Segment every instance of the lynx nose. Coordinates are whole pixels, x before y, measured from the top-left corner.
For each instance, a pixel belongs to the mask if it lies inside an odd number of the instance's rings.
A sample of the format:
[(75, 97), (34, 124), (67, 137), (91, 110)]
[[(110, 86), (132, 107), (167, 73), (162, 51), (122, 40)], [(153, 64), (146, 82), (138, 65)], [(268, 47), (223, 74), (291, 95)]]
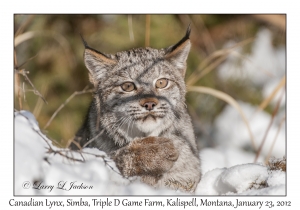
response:
[(156, 104), (157, 103), (151, 102), (145, 102), (147, 103), (143, 104), (143, 108), (144, 106), (146, 109), (150, 111), (150, 110), (154, 110), (153, 109)]
[(155, 107), (158, 103), (158, 100), (154, 98), (150, 98), (152, 99), (144, 99), (140, 101), (140, 104), (143, 108), (144, 106), (146, 110), (150, 111), (154, 109), (154, 105)]

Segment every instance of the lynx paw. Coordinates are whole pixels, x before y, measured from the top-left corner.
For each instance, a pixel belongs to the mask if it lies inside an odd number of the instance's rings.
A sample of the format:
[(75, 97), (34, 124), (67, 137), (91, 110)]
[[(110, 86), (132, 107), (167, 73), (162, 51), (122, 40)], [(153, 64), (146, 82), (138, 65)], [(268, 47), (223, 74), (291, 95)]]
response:
[(145, 137), (147, 138), (139, 139), (135, 140), (128, 145), (116, 151), (112, 157), (121, 173), (125, 176), (136, 176), (149, 175), (155, 177), (159, 177), (165, 172), (172, 168), (173, 164), (178, 158), (179, 154), (172, 142), (172, 141), (166, 138), (158, 137)]

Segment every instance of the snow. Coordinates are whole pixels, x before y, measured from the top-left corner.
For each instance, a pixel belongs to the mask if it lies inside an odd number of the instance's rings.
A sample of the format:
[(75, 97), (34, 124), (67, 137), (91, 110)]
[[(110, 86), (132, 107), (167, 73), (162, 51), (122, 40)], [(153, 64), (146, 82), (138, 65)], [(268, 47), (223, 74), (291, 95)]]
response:
[[(34, 194), (34, 189), (24, 190), (22, 187), (23, 180), (31, 180), (38, 179), (42, 176), (41, 172), (43, 159), (46, 151), (46, 144), (36, 132), (39, 132), (38, 125), (33, 115), (30, 112), (22, 111), (19, 113), (15, 113), (15, 152), (19, 154), (15, 154), (15, 191), (21, 194), (25, 193)], [(19, 117), (23, 115), (27, 117)]]
[[(226, 61), (218, 68), (218, 75), (221, 80), (232, 80), (245, 81), (262, 91), (262, 98), (267, 99), (284, 78), (286, 72), (285, 57), (285, 47), (282, 46), (274, 47), (272, 43), (272, 34), (267, 28), (261, 28), (258, 32), (253, 42), (250, 52), (241, 59), (242, 52), (242, 48), (235, 48)], [(253, 163), (255, 156), (250, 135), (245, 124), (237, 110), (228, 104), (217, 117), (214, 122), (212, 130), (212, 138), (216, 147), (212, 148), (205, 148), (200, 152), (202, 160), (202, 170), (204, 173), (215, 168), (231, 167), (239, 164), (248, 163)], [(263, 163), (265, 159), (270, 157), (283, 158), (286, 154), (286, 126), (285, 122), (286, 96), (284, 88), (280, 88), (270, 103), (273, 110), (282, 95), (278, 111), (273, 120), (270, 113), (263, 110), (258, 110), (258, 106), (253, 105), (239, 100), (238, 103), (245, 115), (252, 133), (255, 146), (257, 148), (261, 145), (264, 138), (265, 139), (258, 161)], [(223, 47), (226, 48), (233, 46), (236, 42), (230, 41)], [(208, 160), (213, 156), (215, 160)], [(271, 122), (269, 130), (268, 127)]]
[[(249, 152), (243, 151), (241, 149), (233, 147), (225, 147), (219, 146), (215, 148), (205, 148), (200, 151), (201, 165), (201, 169), (202, 173), (205, 173), (216, 168), (230, 167), (235, 165), (239, 165), (245, 163), (251, 163), (253, 162), (255, 158), (255, 154)], [(264, 160), (260, 157), (257, 161), (261, 162)]]
[[(249, 133), (241, 117), (237, 111), (231, 106), (227, 106), (221, 114), (217, 118), (215, 122), (214, 129), (214, 138), (219, 146), (222, 148), (226, 147), (237, 148), (243, 149), (251, 147), (251, 142)], [(249, 125), (254, 137), (254, 141), (257, 149), (260, 144), (266, 132), (268, 126), (271, 120), (271, 115), (263, 111), (257, 112), (257, 108), (254, 106), (243, 102), (239, 102), (239, 104), (247, 118), (249, 123)], [(280, 126), (276, 123), (273, 123), (270, 128), (267, 135), (264, 145), (262, 149), (262, 154), (265, 158), (269, 152), (274, 140), (277, 140), (273, 148), (271, 155), (277, 157), (281, 157), (285, 156), (285, 126), (278, 127)], [(275, 120), (279, 121), (281, 118), (280, 114)], [(276, 137), (277, 132), (279, 132), (277, 138)]]
[[(55, 147), (48, 138), (42, 135), (34, 116), (29, 112), (25, 111), (15, 112), (15, 194), (18, 195), (104, 195), (158, 195), (178, 194), (168, 189), (155, 189), (141, 182), (137, 178), (127, 179), (123, 178), (119, 173), (113, 161), (108, 158), (105, 153), (95, 148), (85, 148), (82, 155), (77, 152), (67, 150)], [(84, 163), (69, 160), (58, 154), (46, 154), (48, 146), (47, 141), (53, 150), (62, 151), (70, 157), (82, 160), (82, 156), (85, 159)], [(44, 186), (55, 186), (51, 189), (34, 189), (31, 187), (25, 190), (22, 183), (29, 182), (37, 188)], [(77, 185), (92, 186), (92, 189), (74, 189), (68, 190), (72, 181)], [(104, 157), (95, 157), (95, 155), (100, 155)], [(57, 186), (61, 186), (62, 189), (58, 189)], [(48, 159), (45, 162), (44, 158)]]
[[(262, 86), (273, 78), (282, 78), (285, 74), (285, 48), (283, 47), (274, 48), (272, 44), (272, 33), (267, 29), (264, 28), (259, 30), (253, 43), (251, 53), (244, 58), (241, 65), (236, 65), (240, 59), (241, 55), (241, 48), (236, 48), (227, 60), (222, 64), (218, 70), (219, 77), (224, 80), (231, 79), (239, 79), (237, 80), (245, 79), (250, 80), (252, 84), (258, 86)], [(232, 47), (236, 42), (230, 41), (223, 47), (226, 48)]]
[(285, 184), (285, 172), (279, 170), (277, 171), (271, 171), (268, 177), (267, 182), (268, 186), (284, 186)]
[[(81, 156), (78, 152), (62, 149), (55, 147), (47, 137), (42, 134), (34, 117), (30, 112), (25, 111), (15, 112), (15, 194), (18, 195), (182, 195), (187, 193), (177, 191), (173, 191), (167, 188), (155, 189), (139, 181), (138, 177), (134, 177), (130, 179), (123, 178), (119, 173), (113, 161), (108, 158), (105, 153), (95, 148), (85, 148)], [(267, 166), (252, 163), (238, 164), (232, 159), (237, 159), (241, 162), (253, 159), (252, 155), (244, 159), (240, 158), (242, 154), (234, 150), (223, 151), (215, 149), (206, 149), (200, 151), (202, 162), (202, 170), (203, 176), (195, 192), (196, 195), (285, 195), (285, 172), (277, 170), (270, 170)], [(47, 153), (50, 144), (52, 149), (77, 159), (85, 160), (84, 163), (67, 159), (59, 154)], [(73, 189), (69, 190), (71, 182), (75, 182), (75, 185), (88, 187), (92, 186), (92, 189)], [(23, 182), (29, 182), (39, 190), (31, 187), (28, 189), (24, 188)], [(230, 167), (218, 167), (221, 165), (233, 165)]]
[(278, 171), (271, 171), (265, 166), (257, 164), (244, 164), (238, 165), (228, 168), (221, 168), (214, 169), (204, 174), (204, 175), (196, 190), (196, 194), (203, 195), (232, 195), (236, 194), (241, 195), (285, 195), (285, 172), (277, 170)]

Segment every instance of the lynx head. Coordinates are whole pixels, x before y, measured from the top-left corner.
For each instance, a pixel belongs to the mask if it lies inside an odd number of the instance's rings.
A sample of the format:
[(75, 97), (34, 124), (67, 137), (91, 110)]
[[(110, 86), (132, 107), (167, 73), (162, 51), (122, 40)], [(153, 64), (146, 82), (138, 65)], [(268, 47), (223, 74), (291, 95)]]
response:
[(165, 49), (141, 48), (128, 50), (111, 55), (102, 53), (88, 46), (83, 39), (85, 45), (84, 60), (89, 73), (90, 80), (95, 87), (95, 100), (97, 103), (98, 113), (101, 125), (114, 140), (118, 144), (122, 145), (130, 141), (136, 137), (149, 136), (157, 136), (162, 132), (171, 126), (176, 125), (176, 121), (181, 118), (183, 113), (185, 113), (185, 86), (184, 79), (186, 68), (186, 61), (191, 46), (189, 38), (190, 32), (190, 27), (188, 27), (186, 34), (178, 43)]

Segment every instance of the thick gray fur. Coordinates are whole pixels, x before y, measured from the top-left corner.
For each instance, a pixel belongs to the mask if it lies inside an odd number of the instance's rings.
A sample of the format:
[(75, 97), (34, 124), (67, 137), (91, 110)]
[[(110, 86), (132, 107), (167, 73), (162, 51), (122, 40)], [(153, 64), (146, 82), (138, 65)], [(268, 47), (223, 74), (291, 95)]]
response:
[[(79, 143), (82, 148), (86, 143), (88, 147), (95, 147), (112, 156), (121, 172), (125, 176), (139, 175), (143, 181), (155, 187), (167, 186), (173, 189), (181, 189), (187, 191), (194, 191), (200, 179), (200, 161), (190, 117), (187, 112), (185, 101), (186, 87), (184, 80), (186, 68), (186, 60), (191, 46), (189, 38), (190, 26), (186, 34), (177, 44), (164, 49), (142, 48), (119, 52), (113, 55), (105, 54), (91, 48), (84, 41), (85, 47), (84, 59), (90, 75), (90, 79), (95, 87), (95, 93), (85, 121), (81, 128), (76, 135), (75, 141)], [(149, 159), (153, 162), (156, 157), (160, 160), (161, 168), (153, 171), (148, 162), (136, 161), (140, 165), (132, 166), (133, 158), (142, 158), (137, 154), (147, 155), (149, 151)], [(140, 105), (140, 101), (145, 99), (159, 101), (151, 112)], [(162, 78), (168, 79), (169, 83), (167, 87), (163, 89), (155, 88), (155, 82)], [(121, 85), (125, 82), (134, 82), (136, 90), (129, 92), (122, 90)], [(162, 154), (170, 154), (174, 156), (165, 160)], [(69, 146), (73, 149), (79, 149), (74, 143)], [(139, 141), (139, 149), (134, 145)], [(153, 154), (154, 150), (159, 152)]]

